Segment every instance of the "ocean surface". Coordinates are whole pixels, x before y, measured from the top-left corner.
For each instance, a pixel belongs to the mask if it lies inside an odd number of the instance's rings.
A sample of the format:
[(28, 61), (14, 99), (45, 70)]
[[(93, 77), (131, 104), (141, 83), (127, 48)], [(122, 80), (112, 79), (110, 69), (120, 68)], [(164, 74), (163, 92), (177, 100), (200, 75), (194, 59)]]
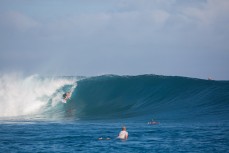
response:
[[(229, 81), (224, 81), (206, 80), (193, 78), (170, 76), (149, 75), (129, 76), (106, 75), (93, 77), (43, 77), (36, 75), (26, 77), (18, 75), (0, 75), (0, 152), (7, 153), (22, 152), (20, 153), (33, 152), (67, 152), (134, 152), (171, 153), (178, 152), (191, 153), (195, 152), (199, 153), (216, 153), (220, 152), (225, 153), (229, 151)], [(123, 125), (126, 127), (130, 137), (126, 140), (116, 139)], [(71, 98), (66, 101), (63, 100), (63, 94), (67, 92), (71, 92)], [(147, 124), (153, 120), (158, 124)]]

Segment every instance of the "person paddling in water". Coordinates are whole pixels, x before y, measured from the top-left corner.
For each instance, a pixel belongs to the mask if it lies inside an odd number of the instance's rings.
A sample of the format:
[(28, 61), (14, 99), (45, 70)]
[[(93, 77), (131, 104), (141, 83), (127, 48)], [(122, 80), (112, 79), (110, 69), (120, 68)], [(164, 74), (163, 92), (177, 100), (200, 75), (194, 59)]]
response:
[(126, 131), (126, 127), (124, 125), (122, 128), (122, 132), (121, 130), (117, 138), (124, 140), (127, 140), (128, 138), (128, 132)]
[(148, 124), (155, 125), (160, 123), (155, 121), (154, 120), (154, 119), (151, 120), (153, 121), (148, 122)]
[[(122, 128), (122, 132), (121, 130), (117, 138), (117, 139), (126, 140), (127, 140), (128, 136), (128, 132), (126, 131), (126, 127), (123, 126)], [(108, 137), (106, 138), (101, 137), (97, 139), (100, 140), (110, 140), (112, 139)]]

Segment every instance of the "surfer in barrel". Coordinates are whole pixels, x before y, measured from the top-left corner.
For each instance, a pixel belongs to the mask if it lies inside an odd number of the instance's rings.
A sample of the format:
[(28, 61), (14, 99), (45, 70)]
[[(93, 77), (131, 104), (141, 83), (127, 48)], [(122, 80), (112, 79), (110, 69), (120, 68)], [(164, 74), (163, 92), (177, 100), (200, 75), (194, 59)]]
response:
[(65, 101), (69, 99), (70, 99), (71, 95), (71, 93), (69, 92), (67, 92), (63, 94), (63, 98)]

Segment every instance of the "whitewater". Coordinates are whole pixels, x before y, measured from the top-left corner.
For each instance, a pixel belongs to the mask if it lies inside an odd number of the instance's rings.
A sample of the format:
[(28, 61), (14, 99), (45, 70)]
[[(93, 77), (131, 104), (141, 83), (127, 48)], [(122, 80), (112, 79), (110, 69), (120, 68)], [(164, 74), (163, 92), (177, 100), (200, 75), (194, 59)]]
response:
[(0, 105), (1, 105), (0, 112), (0, 117), (20, 116), (37, 114), (43, 111), (47, 105), (52, 98), (52, 102), (51, 106), (54, 107), (61, 99), (65, 91), (59, 89), (67, 85), (72, 85), (75, 89), (76, 83), (74, 79), (53, 78), (49, 77), (46, 78), (42, 77), (37, 76), (39, 75), (34, 75), (23, 78), (20, 74), (12, 74), (10, 75), (4, 75), (0, 77), (0, 100), (1, 98)]
[[(116, 152), (208, 152), (226, 152), (229, 148), (229, 81), (206, 80), (194, 78), (171, 76), (149, 75), (128, 76), (106, 75), (90, 77), (64, 76), (41, 76), (37, 75), (25, 76), (17, 74), (2, 74), (0, 78), (0, 149), (4, 152)], [(124, 124), (129, 132), (129, 139), (126, 141), (121, 141), (116, 139), (118, 133)], [(63, 101), (63, 94), (70, 91), (72, 96), (65, 104)], [(99, 137), (107, 137), (112, 138), (108, 141), (98, 141)], [(153, 119), (160, 123), (156, 125), (146, 124)]]

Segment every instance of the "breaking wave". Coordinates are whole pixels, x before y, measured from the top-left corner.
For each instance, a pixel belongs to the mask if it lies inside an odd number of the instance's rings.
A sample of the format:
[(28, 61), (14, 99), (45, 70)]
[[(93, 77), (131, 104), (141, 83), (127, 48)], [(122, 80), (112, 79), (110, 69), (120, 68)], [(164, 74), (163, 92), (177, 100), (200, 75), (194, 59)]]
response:
[[(35, 75), (27, 77), (10, 76), (4, 75), (0, 77), (0, 94), (1, 100), (0, 117), (19, 116), (34, 116), (39, 115), (46, 118), (59, 118), (100, 119), (140, 118), (138, 119), (152, 118), (174, 120), (225, 120), (229, 120), (229, 81), (223, 81), (205, 80), (181, 77), (150, 75), (126, 76), (106, 75), (102, 76), (85, 78), (73, 77), (42, 77)], [(62, 95), (68, 91), (72, 92), (71, 98), (64, 104)]]

